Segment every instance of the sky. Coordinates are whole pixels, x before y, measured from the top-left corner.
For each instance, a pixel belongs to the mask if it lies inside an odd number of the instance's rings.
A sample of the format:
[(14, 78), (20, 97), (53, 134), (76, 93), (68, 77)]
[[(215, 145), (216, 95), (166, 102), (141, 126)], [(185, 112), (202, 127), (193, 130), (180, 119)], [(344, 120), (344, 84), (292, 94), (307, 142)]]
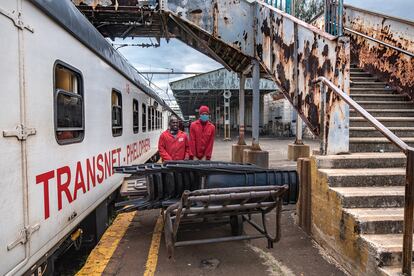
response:
[[(223, 67), (222, 65), (175, 39), (171, 39), (169, 43), (162, 39), (160, 48), (149, 48), (127, 47), (120, 48), (119, 52), (123, 54), (138, 71), (167, 71), (173, 69), (176, 71), (185, 71), (206, 72)], [(414, 21), (414, 0), (344, 0), (345, 3), (365, 9), (403, 18)], [(168, 83), (174, 80), (190, 77), (192, 75), (154, 75), (145, 77), (151, 78), (154, 84), (153, 88), (158, 92), (163, 99), (173, 99), (172, 93)], [(118, 39), (113, 43), (150, 43), (149, 38), (141, 39)]]

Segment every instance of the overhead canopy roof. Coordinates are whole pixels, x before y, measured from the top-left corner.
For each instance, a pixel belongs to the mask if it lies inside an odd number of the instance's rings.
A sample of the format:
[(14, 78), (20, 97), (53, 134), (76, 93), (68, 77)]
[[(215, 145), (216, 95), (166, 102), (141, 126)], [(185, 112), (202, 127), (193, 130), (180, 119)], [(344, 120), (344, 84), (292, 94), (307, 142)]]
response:
[[(240, 83), (238, 75), (223, 68), (191, 77), (172, 82), (169, 83), (177, 102), (180, 107), (184, 117), (195, 114), (195, 110), (201, 105), (210, 105), (218, 101), (222, 104), (223, 100), (222, 94), (225, 90), (229, 90), (232, 94), (232, 97), (237, 97), (240, 87)], [(266, 79), (261, 79), (260, 84), (260, 93), (267, 93), (276, 91), (277, 87), (274, 82)], [(252, 79), (247, 77), (245, 86), (246, 96), (251, 98), (252, 84)]]

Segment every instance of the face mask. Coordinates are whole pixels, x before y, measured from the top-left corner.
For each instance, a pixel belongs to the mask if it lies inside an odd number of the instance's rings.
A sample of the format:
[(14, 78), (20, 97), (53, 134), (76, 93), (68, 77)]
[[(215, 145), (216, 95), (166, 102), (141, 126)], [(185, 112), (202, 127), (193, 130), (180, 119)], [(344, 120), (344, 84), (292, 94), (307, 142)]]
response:
[(205, 114), (201, 115), (200, 116), (200, 120), (204, 122), (207, 122), (209, 119), (209, 115)]

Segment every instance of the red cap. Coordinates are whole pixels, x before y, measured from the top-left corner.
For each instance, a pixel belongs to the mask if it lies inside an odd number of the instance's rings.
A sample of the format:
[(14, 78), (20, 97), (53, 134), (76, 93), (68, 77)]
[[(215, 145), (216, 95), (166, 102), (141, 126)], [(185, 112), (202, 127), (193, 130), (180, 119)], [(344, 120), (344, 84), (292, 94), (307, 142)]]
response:
[(199, 114), (206, 113), (211, 113), (209, 111), (209, 107), (208, 106), (204, 106), (204, 105), (200, 107), (199, 110)]

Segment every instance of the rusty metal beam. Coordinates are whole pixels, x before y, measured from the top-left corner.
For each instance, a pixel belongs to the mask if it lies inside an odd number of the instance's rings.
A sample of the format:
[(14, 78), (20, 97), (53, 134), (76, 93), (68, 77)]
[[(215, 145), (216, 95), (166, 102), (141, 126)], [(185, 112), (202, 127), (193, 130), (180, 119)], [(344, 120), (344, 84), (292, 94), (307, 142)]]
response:
[(375, 42), (379, 44), (397, 51), (411, 57), (414, 57), (414, 53), (410, 52), (398, 47), (392, 45), (383, 41), (376, 39), (372, 37), (356, 31), (349, 28), (344, 28), (346, 31), (359, 36), (363, 37), (367, 39)]
[(165, 38), (167, 42), (168, 43), (170, 39), (170, 35), (168, 30), (167, 23), (168, 19), (166, 17), (164, 13), (162, 14), (160, 14), (161, 24), (161, 29), (162, 33)]
[(219, 56), (211, 49), (207, 43), (199, 38), (189, 27), (184, 24), (179, 21), (181, 20), (177, 20), (174, 15), (170, 14), (169, 18), (170, 18), (188, 34), (196, 41), (213, 57), (227, 69), (227, 70), (232, 71), (231, 67)]

